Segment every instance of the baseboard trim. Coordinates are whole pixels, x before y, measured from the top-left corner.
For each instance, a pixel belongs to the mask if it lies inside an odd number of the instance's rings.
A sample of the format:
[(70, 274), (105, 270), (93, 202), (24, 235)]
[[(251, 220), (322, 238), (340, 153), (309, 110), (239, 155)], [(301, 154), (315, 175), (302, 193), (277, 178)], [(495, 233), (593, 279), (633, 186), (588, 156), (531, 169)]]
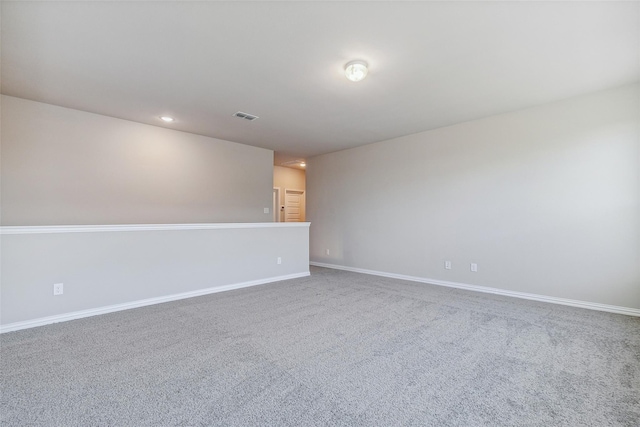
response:
[(136, 308), (178, 300), (254, 286), (281, 281), (310, 276), (310, 271), (298, 273), (232, 284), (158, 297), (118, 304), (51, 316), (25, 321), (11, 323), (4, 325), (0, 325), (0, 334), (61, 322), (126, 310)]
[(311, 261), (309, 265), (347, 271), (385, 277), (429, 284), (486, 293), (550, 303), (576, 307), (625, 315), (640, 317), (640, 309), (589, 302), (548, 296), (507, 290), (489, 287), (432, 279), (378, 271), (325, 263), (315, 262)]

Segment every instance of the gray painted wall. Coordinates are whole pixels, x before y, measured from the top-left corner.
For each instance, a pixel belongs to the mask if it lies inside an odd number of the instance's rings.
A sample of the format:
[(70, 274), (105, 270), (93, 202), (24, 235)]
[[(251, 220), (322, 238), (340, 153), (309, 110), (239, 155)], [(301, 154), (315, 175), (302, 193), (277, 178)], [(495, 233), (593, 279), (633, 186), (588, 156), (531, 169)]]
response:
[[(2, 297), (0, 301), (0, 324), (5, 325), (119, 304), (253, 281), (258, 281), (309, 272), (308, 238), (309, 234), (308, 223), (259, 225), (255, 227), (242, 228), (151, 231), (113, 231), (2, 235)], [(64, 295), (53, 296), (53, 283), (64, 283)], [(283, 264), (276, 264), (279, 256)]]
[(245, 222), (271, 222), (273, 214), (262, 211), (272, 205), (273, 151), (171, 130), (2, 95), (2, 128), (1, 163), (2, 225), (119, 224)]
[[(521, 111), (500, 115), (312, 158), (307, 165), (307, 218), (311, 223), (311, 261), (372, 270), (640, 309), (640, 87), (632, 85)], [(452, 260), (452, 270), (444, 270), (444, 260)], [(478, 273), (470, 272), (470, 262), (478, 263)]]

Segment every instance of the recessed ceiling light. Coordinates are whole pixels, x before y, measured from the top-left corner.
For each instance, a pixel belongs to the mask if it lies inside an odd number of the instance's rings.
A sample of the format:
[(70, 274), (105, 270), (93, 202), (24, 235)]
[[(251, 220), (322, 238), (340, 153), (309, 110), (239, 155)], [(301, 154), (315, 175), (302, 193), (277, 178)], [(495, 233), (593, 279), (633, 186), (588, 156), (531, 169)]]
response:
[(305, 162), (301, 162), (300, 165), (301, 167), (305, 167), (306, 165), (306, 163)]
[(350, 81), (357, 82), (363, 80), (367, 76), (368, 70), (368, 66), (366, 62), (361, 60), (356, 60), (350, 62), (345, 65), (345, 75)]
[(174, 121), (174, 118), (167, 116), (162, 116), (159, 118), (165, 122), (169, 123)]

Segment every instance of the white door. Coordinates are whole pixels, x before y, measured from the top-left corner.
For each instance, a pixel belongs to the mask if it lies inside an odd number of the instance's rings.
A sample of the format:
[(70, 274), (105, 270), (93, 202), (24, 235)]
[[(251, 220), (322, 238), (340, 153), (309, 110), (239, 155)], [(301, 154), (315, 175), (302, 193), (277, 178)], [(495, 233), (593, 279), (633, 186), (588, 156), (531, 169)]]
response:
[(303, 213), (304, 191), (299, 190), (295, 190), (285, 189), (285, 222), (299, 222), (303, 221)]

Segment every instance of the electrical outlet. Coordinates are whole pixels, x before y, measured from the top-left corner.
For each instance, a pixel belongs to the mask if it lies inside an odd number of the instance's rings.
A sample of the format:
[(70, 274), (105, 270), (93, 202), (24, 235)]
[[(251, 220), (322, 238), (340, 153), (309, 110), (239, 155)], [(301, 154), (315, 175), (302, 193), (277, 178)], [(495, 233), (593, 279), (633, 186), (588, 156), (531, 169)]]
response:
[(263, 211), (265, 213), (263, 214), (268, 214), (269, 212), (269, 208), (265, 207)]
[(451, 261), (445, 261), (445, 263), (444, 268), (451, 271), (452, 267)]
[(326, 255), (330, 255), (330, 250), (328, 249), (326, 249)]
[(470, 269), (472, 272), (476, 272), (478, 271), (478, 267), (476, 263), (471, 263), (470, 265)]
[(63, 293), (63, 283), (57, 283), (53, 285), (53, 295), (55, 296), (64, 294)]
[(283, 258), (279, 257), (277, 259), (277, 264), (282, 264), (282, 259)]

